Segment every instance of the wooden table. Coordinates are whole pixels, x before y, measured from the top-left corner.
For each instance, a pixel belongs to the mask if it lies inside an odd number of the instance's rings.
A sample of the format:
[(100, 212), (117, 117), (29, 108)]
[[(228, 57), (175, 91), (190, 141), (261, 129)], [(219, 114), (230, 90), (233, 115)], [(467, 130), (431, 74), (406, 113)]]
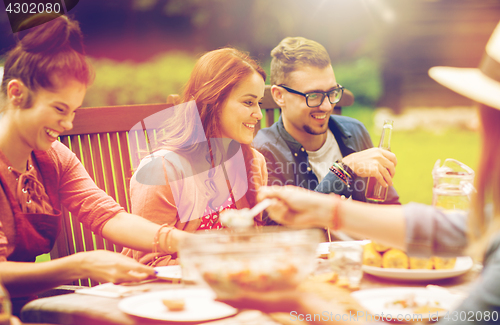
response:
[[(76, 325), (112, 325), (119, 324), (134, 325), (141, 324), (154, 325), (158, 324), (165, 325), (169, 322), (151, 320), (139, 318), (125, 314), (118, 309), (119, 298), (109, 298), (72, 293), (70, 294), (38, 299), (27, 304), (23, 310), (21, 317), (24, 322), (45, 323)], [(450, 289), (454, 292), (466, 293), (473, 281), (477, 278), (478, 271), (471, 271), (456, 278), (432, 281), (424, 283), (398, 282), (382, 279), (365, 274), (361, 283), (360, 289), (366, 289), (386, 287), (423, 287), (427, 284), (435, 284)], [(244, 310), (239, 312), (234, 316), (220, 320), (205, 322), (204, 325), (227, 325), (250, 324), (268, 325), (287, 324), (297, 325), (301, 322), (293, 321), (288, 321), (291, 317), (287, 314), (266, 314), (253, 310)], [(318, 282), (317, 278), (309, 280), (301, 287), (310, 288), (304, 290), (315, 292), (327, 300), (351, 299), (349, 289), (340, 288), (334, 284), (322, 282)], [(163, 282), (143, 283), (137, 287), (151, 291), (178, 288), (182, 285)], [(362, 308), (353, 301), (354, 308)]]

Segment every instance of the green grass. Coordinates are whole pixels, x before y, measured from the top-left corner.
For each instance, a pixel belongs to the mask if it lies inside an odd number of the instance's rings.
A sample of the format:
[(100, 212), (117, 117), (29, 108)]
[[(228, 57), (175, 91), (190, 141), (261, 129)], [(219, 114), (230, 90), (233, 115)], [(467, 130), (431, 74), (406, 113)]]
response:
[(42, 262), (49, 261), (50, 259), (50, 254), (43, 254), (38, 256), (37, 255), (36, 262)]
[(427, 131), (393, 133), (392, 142), (392, 151), (398, 156), (398, 164), (396, 174), (394, 181), (395, 187), (400, 195), (402, 204), (412, 201), (428, 204), (432, 204), (432, 177), (431, 173), (434, 165), (437, 159), (441, 159), (441, 163), (447, 158), (453, 158), (462, 162), (476, 171), (479, 160), (480, 148), (480, 138), (478, 133), (471, 131), (451, 129), (442, 134), (434, 134)]
[[(428, 204), (432, 204), (432, 178), (431, 171), (437, 159), (455, 158), (476, 170), (479, 159), (479, 150), (480, 138), (478, 132), (450, 129), (438, 134), (426, 130), (406, 131), (394, 131), (391, 140), (391, 150), (397, 155), (398, 163), (394, 180), (394, 185), (400, 196), (401, 203), (417, 202)], [(378, 144), (381, 132), (381, 126), (375, 126), (373, 122), (374, 110), (366, 107), (353, 106), (343, 109), (343, 115), (355, 118), (364, 123), (368, 130), (374, 144)], [(37, 257), (37, 263), (50, 260), (49, 254), (44, 254)]]
[[(373, 131), (374, 121), (373, 123), (374, 115), (374, 109), (367, 107), (354, 105), (350, 107), (342, 107), (342, 115), (351, 117), (356, 119), (363, 123), (369, 131)], [(380, 130), (383, 128), (380, 126)], [(379, 133), (382, 131), (378, 131)], [(378, 143), (378, 138), (377, 141)]]
[[(476, 132), (457, 129), (449, 129), (439, 133), (435, 133), (427, 130), (401, 131), (395, 130), (392, 135), (391, 144), (391, 151), (397, 155), (398, 163), (394, 180), (394, 185), (400, 197), (401, 203), (416, 202), (428, 204), (432, 204), (432, 169), (437, 159), (441, 159), (441, 163), (447, 158), (453, 158), (462, 162), (475, 170), (479, 162), (480, 146), (480, 135)], [(343, 115), (350, 116), (361, 121), (366, 125), (375, 146), (378, 145), (382, 126), (373, 126), (373, 118), (374, 112), (371, 108), (353, 106), (343, 109)]]

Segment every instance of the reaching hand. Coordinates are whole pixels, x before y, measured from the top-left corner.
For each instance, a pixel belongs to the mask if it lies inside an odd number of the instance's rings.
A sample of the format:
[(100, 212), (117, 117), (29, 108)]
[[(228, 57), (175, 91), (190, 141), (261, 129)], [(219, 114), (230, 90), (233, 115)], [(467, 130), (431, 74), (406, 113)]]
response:
[(387, 150), (376, 148), (372, 148), (353, 153), (343, 158), (342, 162), (349, 166), (358, 177), (375, 177), (380, 184), (385, 187), (393, 185), (392, 180), (395, 174), (395, 167), (397, 164), (397, 159), (395, 154)]
[(238, 309), (255, 309), (260, 310), (266, 313), (273, 313), (280, 312), (289, 313), (291, 317), (295, 317), (299, 314), (303, 315), (310, 315), (321, 314), (325, 316), (324, 311), (330, 311), (330, 319), (321, 318), (317, 320), (316, 318), (307, 323), (320, 325), (335, 324), (340, 324), (332, 317), (345, 313), (345, 306), (335, 301), (325, 301), (315, 294), (297, 290), (288, 290), (284, 291), (258, 292), (247, 291), (244, 296), (236, 297), (229, 299), (217, 299)]
[[(301, 293), (295, 290), (288, 290), (286, 291), (256, 292), (248, 291), (242, 296), (222, 299), (218, 298), (218, 300), (239, 309), (255, 309), (260, 310), (266, 313), (281, 312), (285, 312), (287, 313), (293, 310), (300, 308), (300, 303)], [(302, 295), (306, 295), (303, 292)]]
[(151, 276), (155, 276), (155, 272), (153, 268), (144, 265), (129, 257), (116, 253), (104, 250), (95, 250), (97, 251), (92, 251), (75, 254), (80, 259), (77, 267), (81, 270), (82, 277), (89, 277), (94, 280), (100, 282), (110, 282), (114, 283), (131, 282), (135, 282), (143, 280)]
[(275, 199), (275, 202), (267, 210), (271, 218), (279, 223), (299, 228), (310, 227), (329, 227), (332, 222), (333, 213), (337, 200), (326, 194), (318, 193), (294, 186), (281, 186), (265, 187), (260, 188), (257, 198), (259, 201), (268, 198)]

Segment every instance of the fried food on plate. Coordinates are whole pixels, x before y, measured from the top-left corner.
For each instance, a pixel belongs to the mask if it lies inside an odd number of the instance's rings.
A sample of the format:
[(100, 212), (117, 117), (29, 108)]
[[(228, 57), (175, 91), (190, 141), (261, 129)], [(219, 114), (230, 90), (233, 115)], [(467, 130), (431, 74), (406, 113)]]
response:
[(373, 243), (368, 243), (364, 245), (363, 250), (363, 264), (365, 265), (377, 267), (382, 267), (382, 256), (375, 250), (374, 245)]
[(391, 249), (384, 253), (384, 254), (382, 258), (382, 264), (384, 268), (389, 268), (408, 269), (409, 267), (409, 260), (407, 255), (402, 251), (398, 249)]

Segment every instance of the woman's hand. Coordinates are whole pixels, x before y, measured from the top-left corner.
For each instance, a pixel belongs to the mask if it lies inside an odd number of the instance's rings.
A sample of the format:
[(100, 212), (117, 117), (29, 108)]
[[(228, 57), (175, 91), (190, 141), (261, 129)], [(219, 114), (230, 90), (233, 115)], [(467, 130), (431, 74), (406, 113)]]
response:
[(78, 260), (77, 268), (79, 269), (80, 278), (88, 277), (95, 281), (102, 282), (122, 283), (125, 282), (137, 282), (152, 276), (155, 276), (155, 270), (151, 267), (144, 265), (129, 257), (116, 253), (104, 250), (95, 250), (97, 251), (92, 251), (80, 253), (74, 255)]
[(310, 227), (331, 227), (333, 214), (338, 200), (334, 200), (331, 196), (307, 190), (299, 187), (291, 186), (277, 186), (267, 187), (265, 186), (260, 188), (257, 198), (260, 201), (266, 198), (275, 199), (275, 201), (267, 210), (271, 218), (279, 223), (299, 228)]
[(164, 238), (166, 239), (161, 243), (161, 247), (163, 251), (169, 253), (173, 253), (178, 252), (180, 244), (181, 246), (183, 242), (188, 242), (190, 237), (195, 236), (195, 234), (191, 233), (175, 228), (167, 235), (169, 236)]
[(222, 299), (218, 298), (218, 300), (239, 309), (255, 309), (260, 310), (266, 313), (281, 312), (287, 313), (301, 308), (301, 296), (309, 295), (305, 293), (300, 293), (295, 290), (286, 290), (288, 291), (258, 292), (247, 291), (243, 296)]
[(290, 320), (297, 319), (298, 315), (311, 315), (320, 314), (324, 317), (318, 320), (314, 317), (313, 321), (307, 323), (320, 325), (335, 324), (339, 324), (333, 318), (325, 319), (325, 311), (328, 311), (334, 315), (338, 314), (342, 315), (345, 311), (343, 307), (334, 301), (325, 301), (315, 294), (296, 290), (290, 290), (286, 291), (262, 292), (255, 292), (247, 291), (243, 296), (226, 299), (217, 299), (238, 309), (256, 309), (266, 313), (270, 313), (281, 312), (290, 314)]

